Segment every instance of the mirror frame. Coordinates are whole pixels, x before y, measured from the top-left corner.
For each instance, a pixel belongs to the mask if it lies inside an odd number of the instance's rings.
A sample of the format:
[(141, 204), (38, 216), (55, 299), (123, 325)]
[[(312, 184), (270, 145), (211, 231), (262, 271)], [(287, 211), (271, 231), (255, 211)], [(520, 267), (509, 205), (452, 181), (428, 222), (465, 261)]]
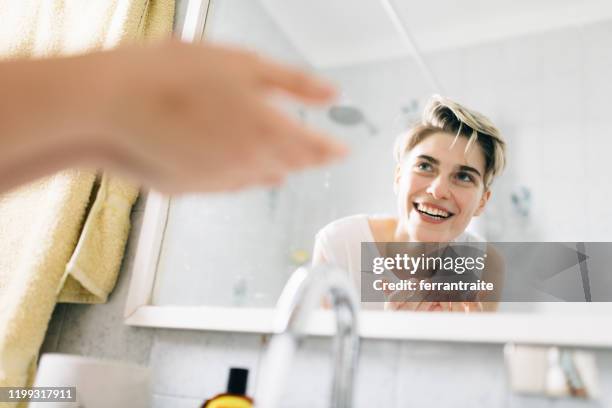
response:
[[(408, 312), (400, 313), (382, 313), (378, 311), (361, 311), (359, 318), (360, 337), (375, 339), (400, 339), (492, 343), (503, 343), (510, 342), (540, 344), (575, 345), (612, 348), (612, 331), (604, 328), (612, 326), (612, 316), (559, 315), (499, 313), (466, 314)], [(159, 256), (167, 221), (170, 199), (154, 191), (150, 191), (147, 197), (133, 265), (130, 285), (124, 313), (124, 323), (131, 326), (269, 334), (273, 332), (274, 308), (247, 308), (204, 306), (156, 306), (151, 304)], [(189, 42), (202, 40), (210, 0), (189, 0), (180, 39)], [(314, 313), (306, 328), (306, 334), (323, 336), (332, 335), (335, 331), (334, 317), (331, 311), (320, 310)]]

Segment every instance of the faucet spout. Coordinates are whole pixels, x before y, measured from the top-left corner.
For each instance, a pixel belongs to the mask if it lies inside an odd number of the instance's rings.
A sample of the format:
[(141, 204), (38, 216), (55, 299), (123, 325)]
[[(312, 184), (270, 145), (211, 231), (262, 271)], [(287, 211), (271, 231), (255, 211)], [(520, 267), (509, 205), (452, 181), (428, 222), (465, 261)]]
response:
[(288, 357), (284, 363), (279, 360), (293, 353), (297, 347), (297, 342), (304, 337), (307, 323), (312, 312), (321, 305), (324, 295), (329, 295), (336, 321), (336, 331), (334, 341), (334, 351), (335, 351), (331, 397), (331, 408), (347, 408), (353, 406), (353, 385), (356, 371), (359, 348), (358, 316), (359, 304), (356, 292), (346, 273), (335, 267), (323, 265), (309, 268), (304, 267), (297, 269), (286, 284), (277, 303), (277, 310), (273, 330), (274, 335), (263, 361), (262, 371), (255, 399), (257, 406), (269, 408), (277, 407), (280, 399), (280, 387), (279, 381), (286, 377), (283, 368), (288, 369)]

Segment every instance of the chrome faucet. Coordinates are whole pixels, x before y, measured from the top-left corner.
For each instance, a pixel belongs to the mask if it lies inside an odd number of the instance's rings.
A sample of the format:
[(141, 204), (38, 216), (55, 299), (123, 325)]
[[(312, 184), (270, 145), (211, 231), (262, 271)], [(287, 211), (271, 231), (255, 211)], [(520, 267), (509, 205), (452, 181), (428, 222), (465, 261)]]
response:
[(256, 407), (275, 408), (279, 405), (283, 381), (287, 376), (291, 357), (297, 348), (298, 341), (306, 335), (306, 326), (312, 314), (323, 302), (324, 295), (329, 295), (336, 320), (334, 371), (330, 406), (334, 408), (348, 408), (353, 406), (353, 385), (356, 371), (359, 348), (358, 315), (359, 303), (357, 295), (352, 283), (348, 278), (348, 274), (337, 268), (329, 266), (318, 266), (314, 267), (302, 267), (296, 270), (288, 281), (279, 297), (273, 329), (273, 336), (263, 361), (255, 397)]

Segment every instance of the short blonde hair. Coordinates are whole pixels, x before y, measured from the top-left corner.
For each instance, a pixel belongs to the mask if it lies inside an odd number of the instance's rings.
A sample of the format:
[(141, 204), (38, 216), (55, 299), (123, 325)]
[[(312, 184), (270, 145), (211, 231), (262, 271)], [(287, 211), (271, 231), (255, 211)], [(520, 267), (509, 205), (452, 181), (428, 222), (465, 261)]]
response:
[(399, 137), (396, 142), (394, 150), (394, 155), (398, 164), (400, 164), (405, 154), (430, 135), (437, 132), (445, 132), (457, 137), (462, 136), (468, 138), (468, 142), (466, 146), (466, 153), (476, 142), (480, 147), (485, 159), (484, 185), (487, 190), (495, 177), (500, 174), (505, 166), (505, 142), (498, 128), (486, 117), (480, 113), (469, 109), (450, 99), (435, 94), (425, 107), (421, 122)]

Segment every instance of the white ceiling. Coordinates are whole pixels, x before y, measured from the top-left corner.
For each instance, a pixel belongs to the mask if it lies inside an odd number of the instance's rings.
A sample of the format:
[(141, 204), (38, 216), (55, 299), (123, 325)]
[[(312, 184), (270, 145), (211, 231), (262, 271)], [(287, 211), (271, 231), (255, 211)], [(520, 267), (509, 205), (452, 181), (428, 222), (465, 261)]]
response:
[[(573, 25), (578, 25), (612, 18), (612, 0), (429, 0), (425, 1), (409, 0), (393, 0), (400, 18), (411, 34), (421, 51), (426, 52), (493, 41)], [(260, 0), (264, 7), (294, 45), (315, 68), (328, 68), (381, 59), (393, 58), (411, 54), (410, 49), (386, 12), (380, 0)]]

